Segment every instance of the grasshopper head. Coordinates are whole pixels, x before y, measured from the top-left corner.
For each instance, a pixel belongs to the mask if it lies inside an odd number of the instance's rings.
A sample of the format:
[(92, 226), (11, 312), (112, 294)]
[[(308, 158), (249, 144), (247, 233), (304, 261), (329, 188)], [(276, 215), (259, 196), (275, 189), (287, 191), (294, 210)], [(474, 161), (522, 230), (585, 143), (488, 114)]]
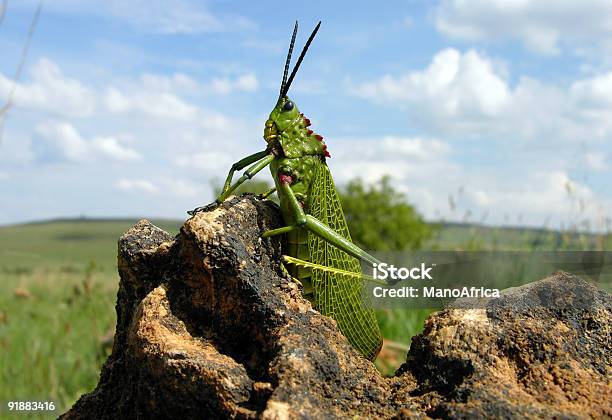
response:
[(264, 139), (270, 144), (275, 141), (280, 140), (282, 133), (297, 122), (302, 118), (296, 105), (286, 96), (279, 98), (279, 99), (275, 107), (272, 111), (266, 123), (264, 130)]
[(274, 142), (280, 142), (282, 134), (296, 123), (303, 117), (293, 102), (287, 97), (287, 93), (303, 59), (322, 22), (318, 23), (308, 39), (289, 77), (287, 77), (293, 49), (298, 28), (298, 24), (296, 20), (293, 32), (286, 61), (281, 85), (279, 98), (266, 123), (264, 130), (264, 138), (270, 146)]

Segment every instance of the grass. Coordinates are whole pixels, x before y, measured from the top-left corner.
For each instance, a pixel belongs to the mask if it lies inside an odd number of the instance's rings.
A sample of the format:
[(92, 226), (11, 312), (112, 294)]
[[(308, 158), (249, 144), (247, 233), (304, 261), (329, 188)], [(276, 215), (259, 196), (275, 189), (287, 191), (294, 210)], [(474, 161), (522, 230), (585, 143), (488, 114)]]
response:
[[(62, 220), (52, 222), (0, 227), (0, 332), (0, 417), (6, 414), (6, 401), (55, 401), (57, 411), (39, 416), (54, 417), (69, 408), (82, 393), (91, 391), (97, 382), (100, 369), (108, 354), (116, 321), (114, 308), (119, 279), (116, 268), (116, 242), (121, 233), (134, 224), (135, 220)], [(553, 249), (560, 239), (557, 232), (519, 229), (505, 230), (467, 225), (446, 225), (441, 227), (428, 246), (439, 249)], [(424, 309), (379, 309), (378, 314), (386, 345), (377, 362), (378, 368), (385, 373), (392, 373), (402, 362), (411, 337), (420, 331), (424, 320), (431, 311)], [(592, 242), (593, 237), (577, 237), (561, 238), (563, 246), (584, 247)], [(180, 221), (155, 221), (157, 225), (170, 232), (177, 233)], [(604, 246), (609, 247), (611, 238), (607, 235)]]
[(1, 314), (0, 337), (0, 384), (0, 400), (54, 401), (60, 412), (71, 405), (83, 392), (90, 391), (97, 380), (100, 367), (106, 357), (104, 342), (105, 335), (113, 331), (115, 320), (114, 302), (116, 294), (117, 280), (106, 274), (75, 270), (71, 272), (36, 270), (30, 274), (3, 275), (3, 293), (0, 299)]
[[(57, 409), (54, 413), (41, 414), (37, 417), (56, 417), (72, 405), (81, 394), (91, 391), (97, 382), (100, 369), (110, 350), (116, 320), (115, 303), (119, 277), (116, 268), (116, 242), (121, 233), (134, 224), (134, 220), (112, 221), (57, 221), (0, 228), (0, 282), (2, 286), (0, 298), (0, 417), (8, 415), (6, 401), (54, 401)], [(177, 232), (181, 222), (159, 221), (157, 225), (171, 232)]]
[(379, 355), (375, 362), (376, 367), (385, 375), (392, 375), (405, 360), (406, 355), (411, 337), (421, 332), (423, 327), (423, 323), (427, 317), (434, 310), (428, 309), (379, 309), (377, 312), (377, 317), (384, 338), (383, 349)]

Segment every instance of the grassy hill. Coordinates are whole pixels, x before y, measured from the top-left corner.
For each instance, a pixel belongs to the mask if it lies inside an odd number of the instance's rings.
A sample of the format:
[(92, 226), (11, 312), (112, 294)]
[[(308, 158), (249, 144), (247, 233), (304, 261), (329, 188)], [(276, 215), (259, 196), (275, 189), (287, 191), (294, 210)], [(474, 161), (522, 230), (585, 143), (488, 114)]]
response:
[[(106, 220), (84, 219), (71, 219), (67, 220), (56, 220), (0, 227), (0, 272), (31, 272), (37, 269), (46, 269), (83, 270), (88, 266), (94, 264), (97, 270), (109, 271), (116, 271), (117, 241), (120, 235), (138, 221), (134, 219), (118, 219)], [(182, 221), (157, 220), (152, 222), (168, 232), (177, 233)]]

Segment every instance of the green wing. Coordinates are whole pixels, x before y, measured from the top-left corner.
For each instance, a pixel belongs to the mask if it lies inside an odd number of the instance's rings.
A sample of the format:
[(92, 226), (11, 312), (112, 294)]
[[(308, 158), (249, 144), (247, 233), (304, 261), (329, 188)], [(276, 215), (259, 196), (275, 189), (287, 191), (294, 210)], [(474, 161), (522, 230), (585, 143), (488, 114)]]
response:
[[(374, 360), (382, 345), (382, 338), (376, 318), (369, 299), (363, 292), (363, 281), (357, 276), (344, 275), (338, 272), (313, 268), (311, 276), (315, 306), (321, 313), (335, 319), (341, 331), (347, 338), (351, 344), (370, 360)], [(351, 239), (339, 198), (327, 164), (322, 163), (317, 165), (309, 193), (309, 213), (345, 238)], [(335, 247), (316, 235), (308, 233), (308, 245), (311, 262), (318, 265), (361, 274), (361, 268), (358, 260)]]

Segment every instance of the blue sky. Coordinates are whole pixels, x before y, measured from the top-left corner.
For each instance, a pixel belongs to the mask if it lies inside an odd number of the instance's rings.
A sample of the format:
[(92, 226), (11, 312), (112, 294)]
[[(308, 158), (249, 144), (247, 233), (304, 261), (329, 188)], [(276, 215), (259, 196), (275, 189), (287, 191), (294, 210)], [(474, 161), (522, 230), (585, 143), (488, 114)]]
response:
[[(54, 0), (45, 3), (13, 104), (5, 118), (0, 150), (0, 224), (71, 216), (185, 218), (185, 210), (212, 201), (210, 180), (224, 178), (231, 163), (264, 147), (263, 125), (275, 102), (293, 22), (299, 20), (298, 49), (319, 19), (324, 21), (289, 94), (313, 123), (313, 129), (325, 137), (332, 157), (328, 162), (338, 184), (358, 176), (370, 183), (387, 174), (426, 218), (500, 224), (607, 229), (612, 211), (611, 159), (612, 155), (612, 2), (598, 0), (570, 1), (553, 0), (389, 1), (383, 7), (364, 2), (252, 2), (130, 0), (122, 1)], [(0, 28), (0, 103), (7, 99), (36, 1), (10, 1)], [(270, 179), (267, 170), (258, 177)]]

